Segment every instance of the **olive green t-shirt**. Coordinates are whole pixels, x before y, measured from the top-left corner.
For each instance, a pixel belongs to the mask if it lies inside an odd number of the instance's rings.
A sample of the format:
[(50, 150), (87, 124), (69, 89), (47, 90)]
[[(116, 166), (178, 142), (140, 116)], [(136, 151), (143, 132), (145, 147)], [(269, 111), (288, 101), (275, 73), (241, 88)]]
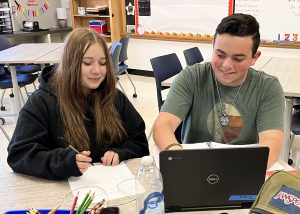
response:
[(229, 120), (229, 124), (223, 127), (220, 123), (222, 112), (213, 71), (210, 62), (202, 64), (197, 64), (185, 68), (178, 76), (172, 84), (166, 100), (161, 109), (162, 112), (168, 112), (179, 117), (183, 121), (182, 134), (182, 143), (191, 143), (213, 141), (221, 143), (240, 144), (249, 144), (258, 143), (258, 133), (263, 131), (272, 129), (283, 130), (284, 104), (284, 97), (283, 90), (277, 78), (261, 71), (257, 71), (252, 68), (249, 68), (247, 76), (239, 91), (239, 86), (235, 87), (225, 86), (218, 82), (220, 96)]

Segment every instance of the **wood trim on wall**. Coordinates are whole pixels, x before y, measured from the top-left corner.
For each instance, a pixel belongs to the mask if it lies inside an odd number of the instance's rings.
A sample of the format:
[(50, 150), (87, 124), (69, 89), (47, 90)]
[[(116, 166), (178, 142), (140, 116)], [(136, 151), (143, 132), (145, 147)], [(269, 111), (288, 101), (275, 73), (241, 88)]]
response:
[[(185, 42), (201, 43), (205, 43), (209, 44), (212, 43), (213, 39), (209, 35), (206, 39), (206, 37), (198, 37), (186, 35), (184, 36), (176, 36), (168, 35), (170, 36), (163, 35), (165, 36), (157, 35), (150, 35), (152, 34), (146, 35), (140, 35), (135, 33), (131, 33), (130, 36), (131, 38), (140, 39), (158, 40), (165, 41)], [(281, 42), (283, 43), (271, 42), (267, 42), (263, 41), (260, 43), (260, 47), (282, 48), (296, 49), (300, 49), (300, 43), (296, 42), (297, 43)]]

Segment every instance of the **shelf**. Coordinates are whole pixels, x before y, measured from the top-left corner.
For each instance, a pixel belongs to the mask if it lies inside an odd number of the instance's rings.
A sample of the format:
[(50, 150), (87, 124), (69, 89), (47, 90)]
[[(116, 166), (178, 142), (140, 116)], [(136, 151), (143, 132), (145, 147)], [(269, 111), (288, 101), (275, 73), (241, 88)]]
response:
[[(125, 11), (126, 13), (125, 6), (125, 1), (123, 0), (71, 0), (71, 8), (70, 6), (72, 21), (72, 25), (73, 29), (81, 27), (89, 28), (89, 21), (94, 20), (105, 20), (107, 27), (107, 31), (111, 33), (111, 35), (100, 34), (109, 42), (112, 42), (120, 40), (121, 34), (126, 32)], [(104, 6), (109, 7), (104, 12), (88, 13), (86, 9), (87, 14), (83, 15), (78, 14), (78, 7), (90, 8), (94, 8), (97, 6)]]
[(0, 11), (10, 11), (10, 8), (0, 8)]
[(0, 33), (4, 33), (13, 32), (12, 13), (11, 9), (10, 8), (10, 1), (8, 0), (1, 0), (0, 9)]
[(87, 18), (110, 18), (110, 16), (108, 15), (91, 15), (87, 14), (89, 15), (74, 15), (74, 17)]
[(111, 38), (111, 35), (99, 34), (102, 36), (106, 38)]

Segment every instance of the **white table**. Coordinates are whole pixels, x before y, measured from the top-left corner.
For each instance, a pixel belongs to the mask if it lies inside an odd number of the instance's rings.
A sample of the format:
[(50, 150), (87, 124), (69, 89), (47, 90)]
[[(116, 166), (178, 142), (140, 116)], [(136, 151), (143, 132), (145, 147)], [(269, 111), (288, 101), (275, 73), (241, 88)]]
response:
[[(284, 142), (281, 155), (282, 160), (286, 162), (288, 161), (291, 145), (290, 135), (291, 133), (291, 122), (293, 107), (293, 98), (300, 98), (300, 73), (299, 75), (300, 67), (300, 58), (290, 58), (268, 57), (260, 57), (256, 63), (253, 67), (258, 70), (261, 70), (278, 78), (283, 88), (284, 93), (286, 102), (285, 110), (284, 123)], [(170, 86), (176, 77), (176, 75), (162, 82), (162, 86)]]
[(55, 63), (59, 63), (63, 52), (64, 47), (63, 43), (61, 46), (54, 50), (46, 54), (41, 57), (40, 57), (33, 62), (36, 64), (44, 64), (48, 63), (51, 64)]
[[(0, 178), (0, 198), (4, 199), (0, 201), (0, 214), (8, 210), (27, 209), (31, 207), (41, 209), (41, 208), (48, 209), (54, 208), (61, 203), (61, 209), (68, 209), (69, 207), (63, 204), (65, 195), (71, 191), (67, 180), (59, 181), (47, 180), (15, 173), (2, 170)], [(109, 202), (110, 206), (126, 203), (126, 204), (119, 206), (121, 214), (131, 214), (136, 213), (136, 202), (131, 199), (125, 198), (117, 199)], [(248, 208), (241, 210), (237, 209), (235, 210), (215, 210), (209, 211), (187, 212), (180, 212), (180, 214), (187, 213), (187, 214), (198, 213), (205, 213), (218, 214), (225, 212), (232, 214), (245, 214), (249, 212)], [(140, 163), (140, 159), (132, 159), (125, 162), (133, 174), (135, 175), (138, 167)], [(283, 162), (278, 162), (284, 167), (290, 168), (287, 164)]]
[(21, 44), (2, 51), (0, 51), (0, 64), (4, 64), (9, 65), (12, 78), (14, 95), (15, 95), (16, 113), (18, 114), (21, 108), (20, 98), (19, 93), (19, 89), (16, 76), (16, 70), (15, 65), (20, 64), (36, 63), (35, 62), (35, 60), (55, 50), (63, 45), (63, 43), (28, 43), (24, 44)]

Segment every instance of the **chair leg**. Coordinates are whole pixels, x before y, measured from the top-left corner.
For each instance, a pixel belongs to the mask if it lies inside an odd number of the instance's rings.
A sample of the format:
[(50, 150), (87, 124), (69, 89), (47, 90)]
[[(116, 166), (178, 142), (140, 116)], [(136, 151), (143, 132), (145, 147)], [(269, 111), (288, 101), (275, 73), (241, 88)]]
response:
[(24, 97), (22, 93), (21, 88), (19, 88), (19, 92), (21, 100), (22, 100), (24, 106), (25, 102)]
[[(291, 131), (290, 138), (290, 143), (291, 141), (289, 151), (289, 156), (291, 155), (291, 150), (292, 146), (295, 136)], [(293, 165), (294, 161), (290, 158), (292, 157), (289, 157), (288, 161), (289, 166), (290, 165)]]
[(6, 90), (7, 89), (4, 89), (1, 97), (1, 111), (5, 111), (5, 106), (3, 104), (3, 100)]
[(134, 89), (134, 92), (133, 97), (136, 98), (137, 97), (136, 88), (132, 80), (129, 75), (127, 70), (125, 70), (125, 72), (129, 79)]
[(14, 96), (13, 89), (11, 89), (11, 94), (9, 95), (12, 99)]
[(34, 90), (36, 90), (36, 86), (34, 82), (31, 84), (33, 84)]
[(3, 124), (0, 124), (0, 128), (3, 133), (9, 142), (11, 140), (9, 135), (8, 134), (4, 129), (2, 125)]
[(153, 133), (154, 125), (154, 123), (153, 123), (150, 131), (148, 135), (147, 136), (147, 141), (148, 143)]
[(28, 98), (29, 98), (29, 94), (27, 90), (26, 86), (24, 86), (24, 89), (26, 93), (27, 97)]
[(119, 81), (117, 81), (117, 82), (123, 93), (127, 96), (127, 95), (124, 89)]

